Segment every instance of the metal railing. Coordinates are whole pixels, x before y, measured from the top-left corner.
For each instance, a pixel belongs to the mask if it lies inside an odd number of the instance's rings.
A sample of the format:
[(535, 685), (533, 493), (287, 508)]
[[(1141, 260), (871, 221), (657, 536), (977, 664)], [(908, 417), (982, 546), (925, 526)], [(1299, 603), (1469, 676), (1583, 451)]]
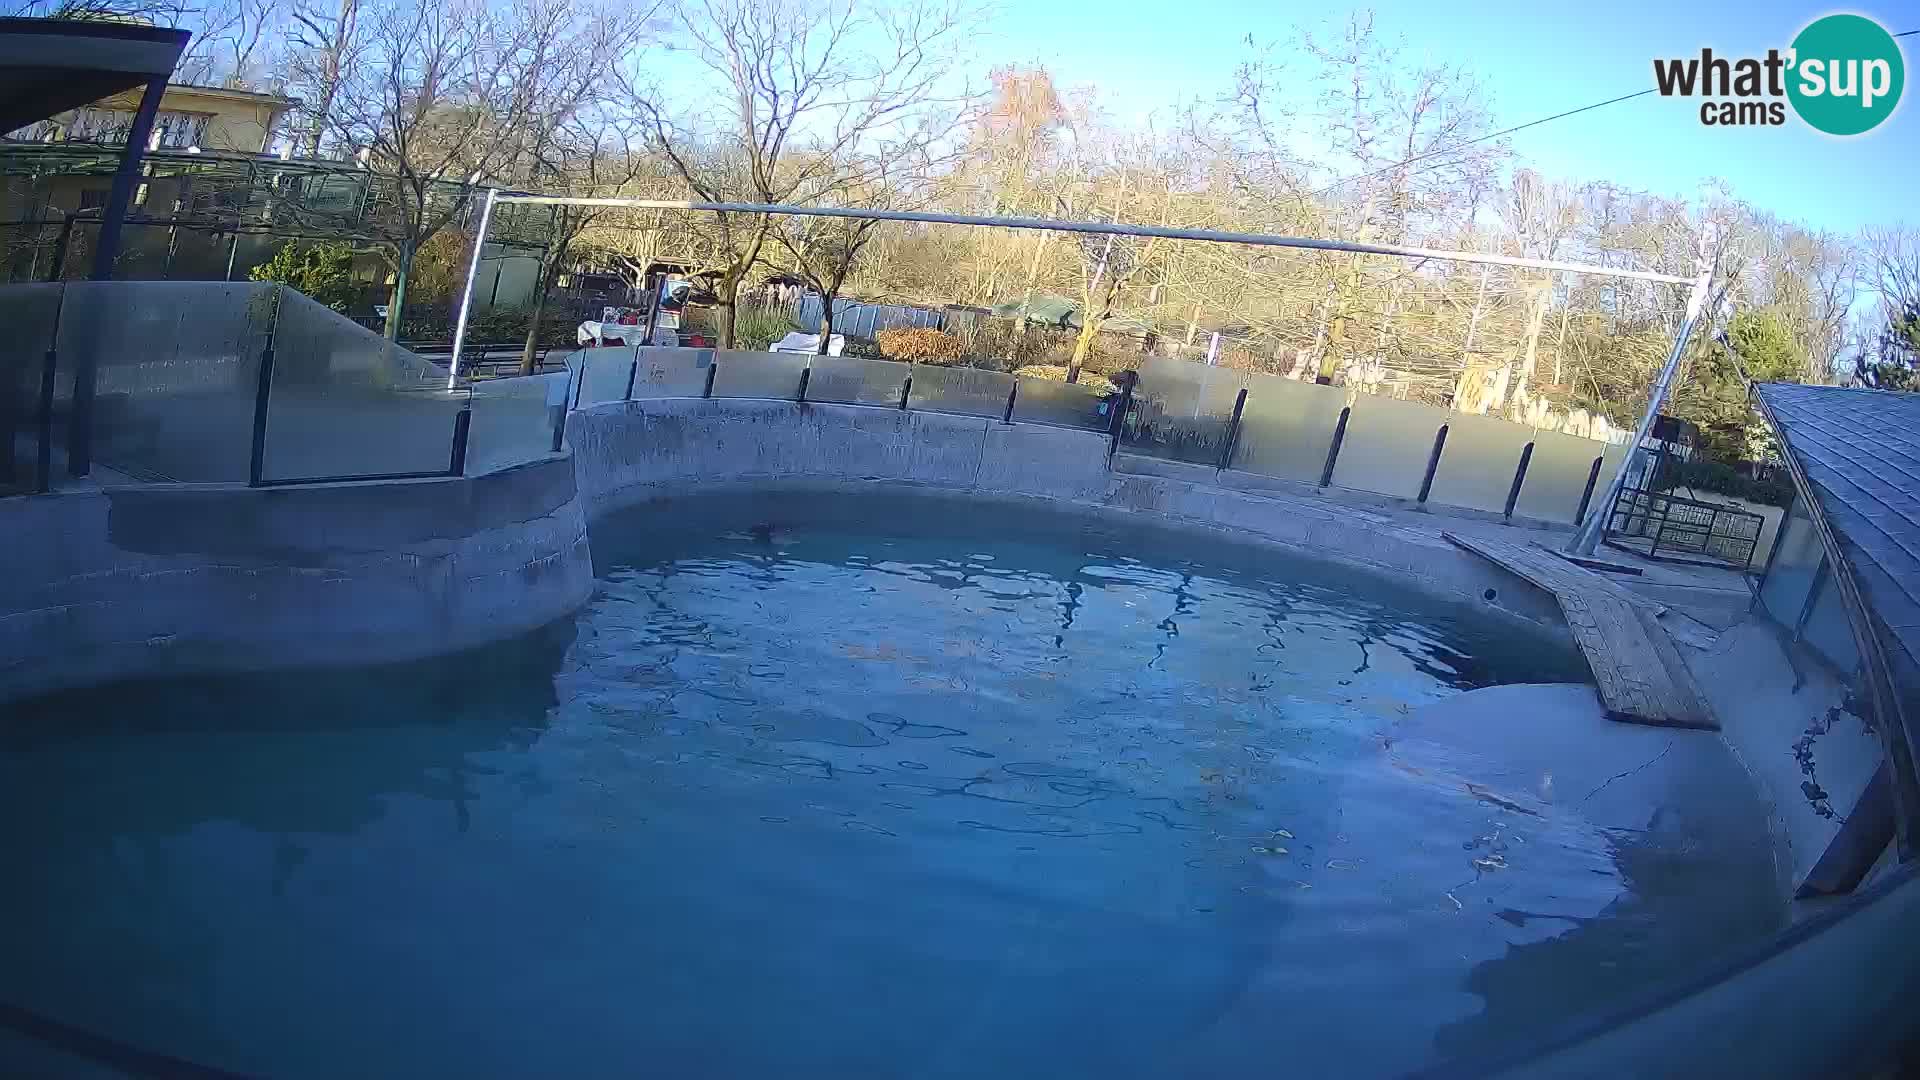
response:
[(445, 369), (375, 335), (297, 292), (269, 283), (173, 282), (73, 282), (0, 287), (0, 317), (12, 335), (0, 356), (0, 493), (42, 493), (101, 468), (135, 482), (237, 483), (263, 487), (343, 481), (451, 476), (509, 465), (550, 453), (566, 380), (562, 375), (446, 386)]
[(1575, 524), (1586, 516), (1606, 460), (1623, 458), (1627, 448), (1481, 416), (1466, 416), (1411, 402), (1357, 395), (1349, 405), (1346, 390), (1171, 361), (1151, 360), (1139, 371), (1072, 384), (984, 370), (846, 357), (620, 346), (579, 350), (567, 358), (570, 408), (662, 397), (754, 398), (941, 412), (1106, 434), (1110, 452), (1165, 458), (1218, 470), (1230, 469), (1326, 488), (1341, 488), (1399, 497), (1417, 507), (1445, 505), (1516, 519)]
[(1651, 557), (1689, 558), (1706, 560), (1749, 571), (1766, 520), (1762, 515), (1698, 500), (1631, 487), (1623, 489), (1612, 510), (1607, 527), (1607, 543)]

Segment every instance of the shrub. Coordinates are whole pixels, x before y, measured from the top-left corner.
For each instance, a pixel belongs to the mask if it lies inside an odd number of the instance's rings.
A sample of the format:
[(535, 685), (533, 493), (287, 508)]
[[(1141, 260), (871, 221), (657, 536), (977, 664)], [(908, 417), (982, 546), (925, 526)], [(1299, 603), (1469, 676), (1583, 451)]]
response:
[(266, 262), (253, 268), (249, 275), (252, 280), (278, 282), (296, 290), (337, 312), (345, 313), (359, 292), (353, 278), (353, 255), (351, 246), (343, 242), (328, 242), (303, 247), (291, 242), (284, 245)]
[[(750, 351), (763, 351), (795, 329), (786, 312), (777, 309), (744, 304), (737, 306), (735, 314), (735, 348)], [(716, 332), (721, 321), (717, 312), (714, 320)]]
[(953, 365), (964, 359), (966, 352), (962, 338), (938, 329), (917, 327), (880, 330), (874, 337), (881, 353), (886, 359), (942, 365)]
[[(1016, 369), (1015, 376), (1047, 381), (1064, 382), (1068, 368), (1063, 365), (1030, 365)], [(1117, 392), (1117, 388), (1112, 381), (1103, 375), (1083, 370), (1077, 384), (1085, 386), (1101, 394), (1111, 394)]]

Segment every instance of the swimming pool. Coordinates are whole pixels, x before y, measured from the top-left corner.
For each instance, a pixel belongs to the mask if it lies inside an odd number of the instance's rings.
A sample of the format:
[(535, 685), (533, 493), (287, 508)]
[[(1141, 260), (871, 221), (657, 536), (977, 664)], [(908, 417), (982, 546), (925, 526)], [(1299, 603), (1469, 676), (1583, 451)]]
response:
[(577, 619), (481, 652), (376, 670), (183, 680), (62, 695), (16, 710), (0, 748), (0, 834), (13, 874), (0, 902), (0, 1001), (152, 1051), (257, 1076), (1228, 1076), (1389, 1074), (1504, 1044), (1778, 929), (1763, 817), (1756, 805), (1631, 831), (1594, 826), (1576, 799), (1435, 780), (1446, 763), (1394, 751), (1395, 734), (1424, 707), (1485, 686), (1586, 680), (1571, 649), (1347, 569), (1216, 539), (940, 498), (765, 496), (666, 501), (594, 525), (598, 593)]

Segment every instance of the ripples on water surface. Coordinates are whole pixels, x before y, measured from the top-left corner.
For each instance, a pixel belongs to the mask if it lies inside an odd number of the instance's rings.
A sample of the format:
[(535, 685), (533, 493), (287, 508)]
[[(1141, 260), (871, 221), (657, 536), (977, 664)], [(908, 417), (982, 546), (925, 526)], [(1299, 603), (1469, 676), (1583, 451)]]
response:
[(13, 874), (0, 902), (0, 999), (155, 1051), (273, 1076), (1255, 1076), (1389, 1073), (1507, 1043), (1769, 924), (1697, 893), (1745, 873), (1765, 892), (1764, 865), (1709, 866), (1585, 824), (1573, 810), (1502, 804), (1395, 769), (1383, 749), (1393, 723), (1422, 704), (1492, 683), (1582, 681), (1580, 662), (1565, 651), (1327, 567), (1158, 534), (1126, 535), (937, 500), (682, 503), (596, 526), (601, 590), (573, 624), (462, 658), (368, 672), (202, 680), (66, 696), (24, 711), (0, 752), (0, 830)]

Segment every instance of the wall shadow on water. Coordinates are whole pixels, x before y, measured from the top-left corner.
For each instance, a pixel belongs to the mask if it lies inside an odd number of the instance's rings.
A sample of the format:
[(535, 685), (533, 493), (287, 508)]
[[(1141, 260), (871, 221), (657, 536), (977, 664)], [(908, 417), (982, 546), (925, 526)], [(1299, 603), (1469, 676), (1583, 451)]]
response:
[[(1520, 929), (1543, 924), (1565, 931), (1543, 939), (1510, 946), (1503, 955), (1474, 966), (1463, 985), (1486, 1003), (1481, 1013), (1442, 1029), (1435, 1037), (1436, 1056), (1460, 1066), (1545, 1040), (1559, 1029), (1590, 1023), (1592, 1018), (1659, 990), (1662, 984), (1777, 933), (1784, 925), (1784, 909), (1772, 898), (1773, 884), (1765, 859), (1703, 858), (1684, 828), (1668, 828), (1661, 811), (1646, 830), (1605, 830), (1612, 843), (1610, 855), (1625, 887), (1620, 896), (1590, 918), (1502, 909), (1496, 915)], [(1677, 969), (1674, 957), (1690, 958), (1691, 965)]]

